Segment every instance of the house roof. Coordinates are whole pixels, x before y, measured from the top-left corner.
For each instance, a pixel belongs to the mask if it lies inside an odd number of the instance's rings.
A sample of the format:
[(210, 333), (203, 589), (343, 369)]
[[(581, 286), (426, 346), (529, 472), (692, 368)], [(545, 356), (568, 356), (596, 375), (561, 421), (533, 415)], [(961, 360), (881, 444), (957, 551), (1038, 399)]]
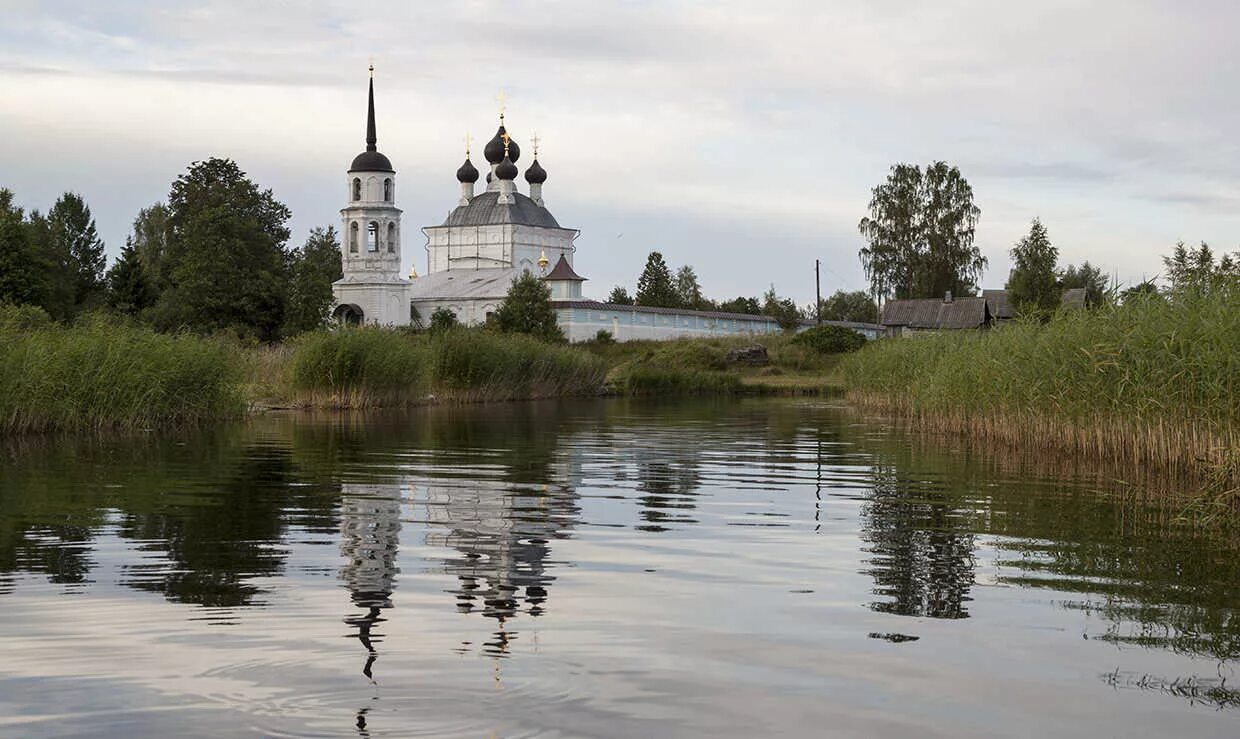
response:
[(982, 291), (982, 297), (986, 299), (989, 303), (989, 309), (992, 316), (996, 319), (1002, 320), (1014, 318), (1014, 314), (1011, 307), (1008, 293), (1006, 289), (990, 289)]
[(985, 297), (960, 297), (950, 301), (937, 298), (921, 299), (891, 300), (884, 305), (881, 323), (885, 326), (905, 326), (918, 329), (970, 329), (985, 325), (992, 316)]
[(508, 268), (459, 269), (434, 272), (412, 280), (412, 300), (505, 299), (512, 282), (523, 271), (519, 268)]
[(441, 226), (475, 226), (513, 224), (559, 229), (561, 226), (546, 208), (538, 205), (527, 196), (518, 192), (512, 192), (513, 204), (498, 204), (499, 191), (487, 191), (474, 196), (467, 205), (459, 206), (451, 211)]
[(585, 278), (579, 276), (568, 263), (565, 256), (562, 253), (554, 268), (545, 276), (541, 279), (547, 281), (585, 281)]

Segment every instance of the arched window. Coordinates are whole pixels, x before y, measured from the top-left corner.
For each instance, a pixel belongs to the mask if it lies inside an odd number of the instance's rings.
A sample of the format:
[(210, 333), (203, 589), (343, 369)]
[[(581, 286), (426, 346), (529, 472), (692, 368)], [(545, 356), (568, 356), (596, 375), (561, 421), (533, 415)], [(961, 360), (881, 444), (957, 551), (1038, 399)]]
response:
[(359, 229), (359, 224), (355, 221), (350, 224), (349, 243), (349, 251), (352, 253), (358, 253)]
[(369, 223), (367, 230), (367, 252), (378, 252), (379, 248), (379, 225), (375, 220)]
[(362, 191), (362, 184), (360, 178), (354, 178), (352, 181), (352, 201), (360, 201), (362, 197), (361, 193)]
[(396, 239), (396, 228), (394, 223), (389, 222), (387, 226), (387, 237), (386, 241), (388, 253), (395, 253)]
[(392, 182), (391, 178), (386, 178), (384, 181), (384, 200), (390, 203), (393, 199), (392, 186)]

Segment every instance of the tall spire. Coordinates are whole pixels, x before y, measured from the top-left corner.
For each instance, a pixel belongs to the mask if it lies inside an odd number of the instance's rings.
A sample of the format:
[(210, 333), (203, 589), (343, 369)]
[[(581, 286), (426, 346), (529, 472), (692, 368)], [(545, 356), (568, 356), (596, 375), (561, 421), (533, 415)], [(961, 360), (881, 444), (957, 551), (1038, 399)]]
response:
[(372, 62), (369, 66), (370, 74), (368, 108), (366, 148), (367, 151), (377, 151), (377, 140), (375, 120), (373, 75), (374, 69)]

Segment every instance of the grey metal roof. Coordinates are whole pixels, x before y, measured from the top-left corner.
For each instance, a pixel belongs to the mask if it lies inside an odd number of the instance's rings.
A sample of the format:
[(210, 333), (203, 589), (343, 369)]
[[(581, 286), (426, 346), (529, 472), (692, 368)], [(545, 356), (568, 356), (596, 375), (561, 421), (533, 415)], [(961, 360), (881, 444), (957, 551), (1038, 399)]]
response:
[(557, 308), (580, 308), (603, 311), (618, 311), (648, 313), (733, 320), (743, 320), (776, 323), (775, 319), (768, 316), (743, 313), (737, 313), (713, 311), (700, 311), (685, 309), (608, 303), (591, 300), (573, 300), (569, 301), (552, 301), (553, 306)]
[(464, 269), (435, 272), (412, 280), (412, 300), (501, 299), (505, 298), (513, 281), (521, 272), (523, 268), (486, 268), (473, 270)]
[(881, 323), (885, 326), (905, 326), (918, 329), (962, 329), (977, 328), (987, 324), (991, 316), (987, 303), (987, 299), (983, 297), (959, 297), (949, 302), (939, 298), (895, 300), (889, 301), (884, 305)]
[(512, 195), (514, 203), (501, 205), (497, 201), (500, 194), (496, 191), (488, 191), (474, 196), (467, 205), (459, 206), (450, 212), (442, 226), (478, 226), (508, 224), (553, 228), (562, 228), (547, 209), (538, 205), (526, 195), (516, 192)]
[(1011, 308), (1008, 293), (1006, 289), (990, 289), (982, 291), (983, 297), (990, 303), (989, 307), (992, 317), (1003, 320), (1014, 318), (1014, 314)]

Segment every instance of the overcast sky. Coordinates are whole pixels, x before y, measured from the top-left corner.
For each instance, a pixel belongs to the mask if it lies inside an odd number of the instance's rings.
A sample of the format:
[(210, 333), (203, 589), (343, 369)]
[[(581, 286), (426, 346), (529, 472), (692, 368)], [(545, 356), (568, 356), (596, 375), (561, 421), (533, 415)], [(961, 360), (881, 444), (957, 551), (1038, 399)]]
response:
[(892, 163), (948, 160), (969, 179), (982, 214), (976, 241), (991, 263), (982, 285), (1002, 287), (1009, 268), (1008, 250), (1036, 215), (1044, 221), (1064, 263), (1090, 260), (1128, 284), (1159, 272), (1160, 258), (1178, 239), (1233, 250), (1240, 242), (1240, 4), (1227, 0), (1043, 2), (939, 1), (561, 2), (370, 3), (353, 1), (72, 2), (0, 0), (0, 186), (14, 190), (21, 206), (46, 210), (62, 190), (79, 191), (92, 207), (110, 255), (116, 255), (138, 209), (165, 198), (171, 181), (193, 160), (226, 155), (293, 209), (293, 243), (301, 243), (310, 227), (338, 223), (348, 163), (364, 146), (366, 65), (375, 58), (379, 148), (394, 161), (405, 228), (405, 259), (427, 264), (420, 226), (439, 223), (456, 203), (465, 132), (481, 144), (495, 132), (498, 90), (508, 92), (508, 123), (528, 165), (530, 134), (540, 134), (548, 205), (562, 225), (581, 229), (575, 264), (594, 298), (620, 283), (632, 288), (648, 251), (661, 250), (671, 265), (693, 264), (708, 296), (759, 294), (771, 284), (804, 304), (813, 300), (813, 259), (823, 259), (823, 291), (864, 288), (857, 223)]

